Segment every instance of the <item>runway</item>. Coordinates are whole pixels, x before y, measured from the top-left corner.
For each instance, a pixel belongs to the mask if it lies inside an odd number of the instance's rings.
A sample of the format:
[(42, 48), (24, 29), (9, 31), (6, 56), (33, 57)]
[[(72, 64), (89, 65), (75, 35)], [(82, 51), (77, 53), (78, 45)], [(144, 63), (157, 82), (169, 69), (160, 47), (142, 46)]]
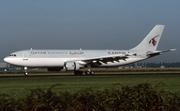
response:
[(86, 74), (80, 75), (79, 76), (72, 74), (74, 73), (61, 73), (63, 72), (59, 73), (30, 73), (26, 76), (22, 73), (15, 74), (11, 73), (8, 73), (0, 74), (0, 78), (21, 78), (25, 77), (29, 78), (34, 77), (59, 77), (68, 76), (66, 77), (71, 76), (79, 77), (83, 76), (81, 77), (86, 76), (136, 76), (134, 75), (139, 76), (154, 75), (180, 75), (180, 71), (161, 71), (163, 72), (159, 71), (151, 71), (153, 72), (147, 71), (149, 72), (98, 72), (93, 75), (84, 75)]

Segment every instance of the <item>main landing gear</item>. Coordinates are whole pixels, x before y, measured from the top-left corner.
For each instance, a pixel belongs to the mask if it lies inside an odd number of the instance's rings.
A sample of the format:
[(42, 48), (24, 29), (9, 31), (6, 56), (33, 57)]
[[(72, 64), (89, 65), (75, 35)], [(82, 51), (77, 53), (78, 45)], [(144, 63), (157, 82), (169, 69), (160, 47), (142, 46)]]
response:
[[(83, 75), (83, 71), (82, 71), (76, 70), (78, 71), (74, 71), (74, 75)], [(86, 70), (85, 75), (94, 75), (96, 73), (93, 71), (87, 71)]]
[[(88, 70), (88, 71), (85, 72), (86, 75), (94, 75), (96, 73), (93, 71), (91, 71), (91, 65), (89, 65), (87, 66)], [(74, 75), (82, 75), (83, 73), (82, 71), (76, 70), (78, 71), (74, 71)]]
[(92, 75), (96, 72), (91, 71), (91, 65), (89, 64), (87, 65), (88, 71), (85, 72), (87, 76), (88, 75)]
[(85, 74), (88, 75), (94, 75), (96, 73), (92, 71), (86, 71)]

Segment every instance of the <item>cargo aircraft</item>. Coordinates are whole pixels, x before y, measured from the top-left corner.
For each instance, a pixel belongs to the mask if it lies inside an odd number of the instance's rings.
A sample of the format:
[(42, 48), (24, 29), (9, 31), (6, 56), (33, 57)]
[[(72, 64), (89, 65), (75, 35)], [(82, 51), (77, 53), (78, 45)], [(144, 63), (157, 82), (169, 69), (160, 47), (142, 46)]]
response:
[(164, 25), (156, 25), (150, 32), (142, 41), (142, 42), (135, 47), (131, 49), (127, 50), (81, 50), (83, 49), (77, 50), (36, 50), (32, 49), (28, 50), (24, 50), (11, 53), (8, 57), (4, 58), (4, 61), (10, 64), (11, 64), (24, 67), (25, 75), (28, 75), (28, 67), (34, 67), (41, 68), (39, 67), (47, 68), (48, 71), (59, 71), (63, 69), (65, 69), (65, 71), (74, 71), (75, 76), (76, 75), (81, 75), (84, 73), (79, 69), (83, 68), (87, 68), (87, 70), (84, 74), (90, 75), (96, 73), (91, 70), (91, 67), (109, 67), (120, 66), (129, 64), (144, 60), (164, 53), (167, 52), (176, 50), (177, 49), (160, 50), (156, 50), (162, 34), (164, 27)]

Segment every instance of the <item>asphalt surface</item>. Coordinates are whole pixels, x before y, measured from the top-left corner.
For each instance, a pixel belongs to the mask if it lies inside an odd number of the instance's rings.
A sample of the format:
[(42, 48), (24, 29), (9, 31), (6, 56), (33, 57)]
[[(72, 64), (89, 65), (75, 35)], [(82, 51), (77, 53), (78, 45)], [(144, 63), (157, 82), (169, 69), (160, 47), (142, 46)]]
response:
[[(141, 76), (145, 75), (143, 76), (150, 75), (180, 75), (180, 71), (167, 71), (163, 72), (159, 71), (155, 72), (154, 71), (152, 72), (98, 72), (93, 75), (88, 75), (82, 74), (84, 75), (77, 75), (80, 76), (130, 76), (134, 75)], [(60, 72), (62, 73), (30, 73), (26, 76), (25, 77), (23, 73), (13, 74), (12, 73), (10, 74), (11, 73), (0, 74), (0, 78), (12, 78), (27, 77), (54, 77), (69, 76), (78, 76), (73, 74), (74, 73), (64, 73)]]

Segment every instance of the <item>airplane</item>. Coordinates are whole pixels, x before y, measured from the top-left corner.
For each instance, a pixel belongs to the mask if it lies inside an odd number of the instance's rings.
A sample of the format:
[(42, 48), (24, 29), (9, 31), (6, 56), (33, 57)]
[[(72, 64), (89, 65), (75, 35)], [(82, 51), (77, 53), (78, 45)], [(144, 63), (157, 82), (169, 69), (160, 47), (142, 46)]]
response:
[(79, 69), (86, 68), (87, 68), (86, 75), (91, 75), (95, 73), (95, 72), (90, 69), (93, 67), (115, 67), (129, 64), (141, 61), (164, 53), (176, 50), (177, 49), (160, 50), (156, 50), (161, 37), (162, 33), (164, 29), (165, 25), (156, 25), (149, 33), (141, 42), (140, 44), (133, 48), (128, 50), (81, 50), (83, 49), (77, 50), (36, 50), (32, 49), (28, 50), (24, 50), (11, 53), (9, 56), (4, 58), (4, 61), (10, 64), (12, 64), (18, 66), (23, 66), (24, 68), (24, 72), (25, 76), (29, 75), (28, 74), (28, 67), (34, 67), (41, 68), (39, 67), (47, 68), (48, 71), (59, 71), (63, 69), (65, 69), (65, 71), (74, 71), (74, 75), (81, 75), (84, 73)]

